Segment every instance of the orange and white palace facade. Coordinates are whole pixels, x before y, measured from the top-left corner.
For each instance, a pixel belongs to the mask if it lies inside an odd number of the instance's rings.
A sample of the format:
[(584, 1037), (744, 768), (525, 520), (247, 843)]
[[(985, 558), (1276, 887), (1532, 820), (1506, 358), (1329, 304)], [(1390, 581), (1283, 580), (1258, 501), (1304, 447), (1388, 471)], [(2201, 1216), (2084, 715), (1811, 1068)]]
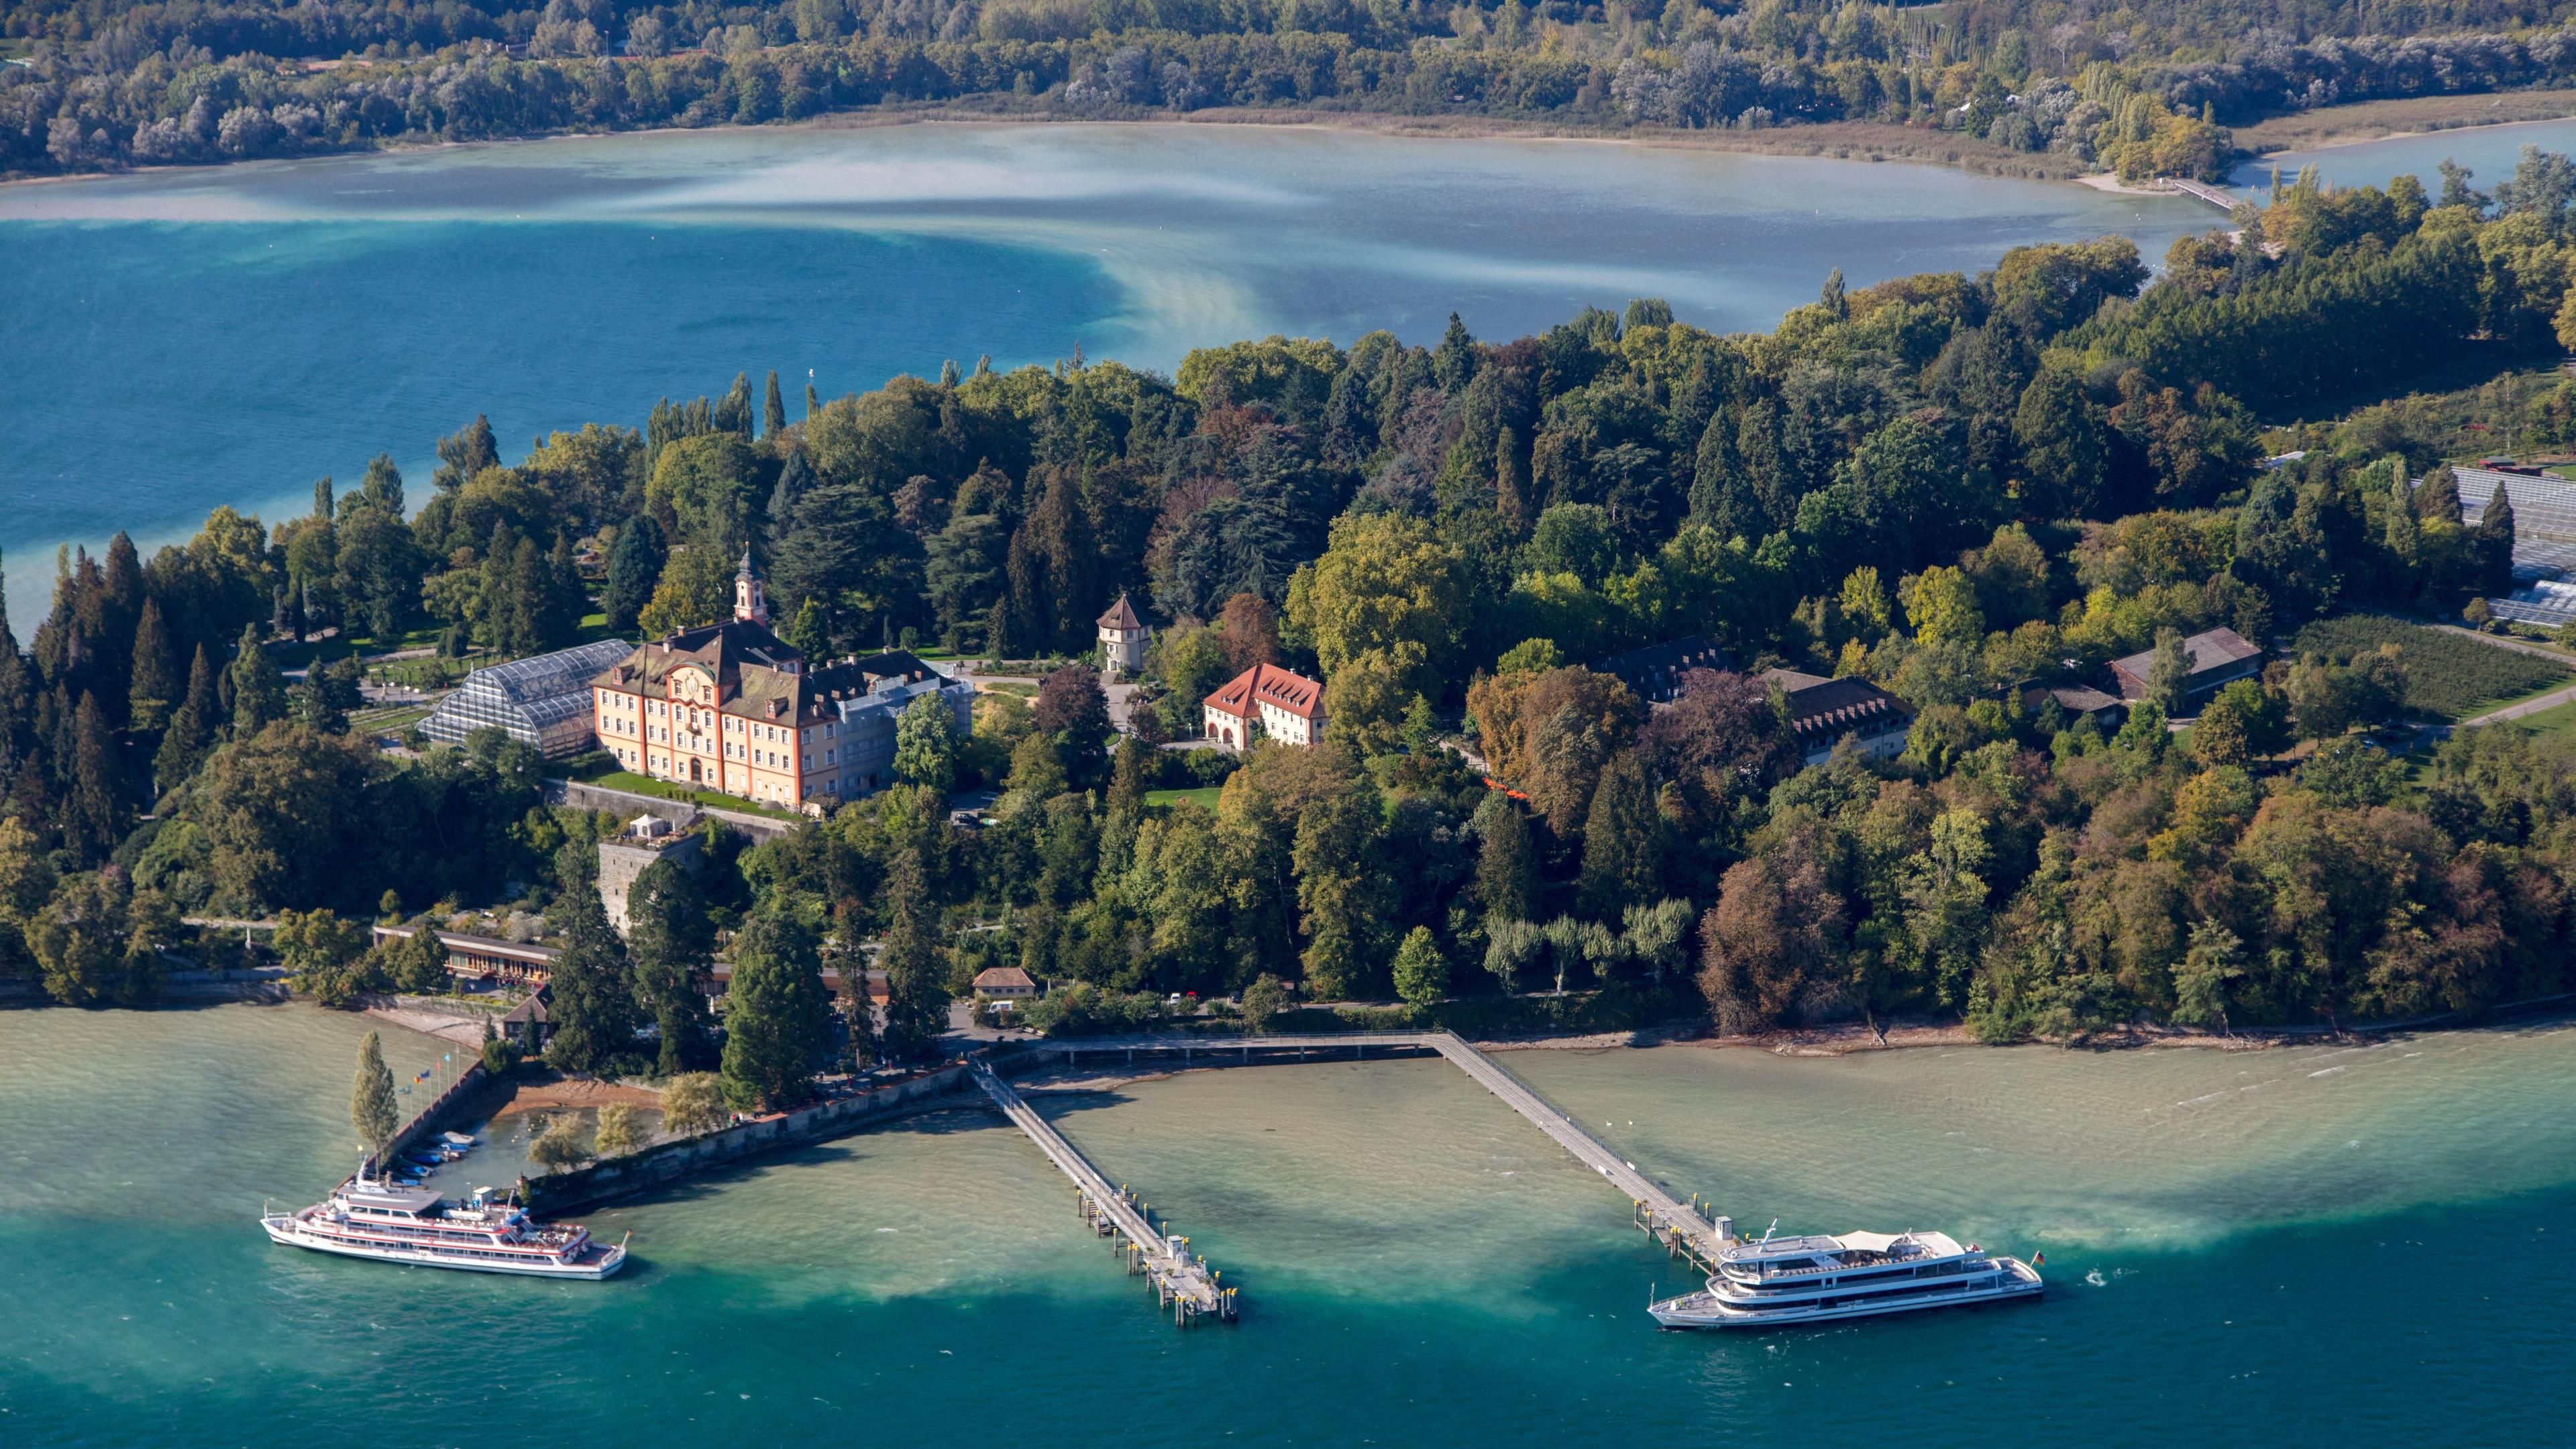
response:
[(771, 631), (762, 575), (747, 552), (737, 577), (733, 618), (643, 644), (591, 682), (598, 743), (632, 772), (784, 809), (819, 808), (872, 793), (892, 783), (896, 720), (915, 698), (932, 694), (950, 709), (958, 734), (971, 732), (973, 686), (941, 676), (907, 651), (814, 666)]

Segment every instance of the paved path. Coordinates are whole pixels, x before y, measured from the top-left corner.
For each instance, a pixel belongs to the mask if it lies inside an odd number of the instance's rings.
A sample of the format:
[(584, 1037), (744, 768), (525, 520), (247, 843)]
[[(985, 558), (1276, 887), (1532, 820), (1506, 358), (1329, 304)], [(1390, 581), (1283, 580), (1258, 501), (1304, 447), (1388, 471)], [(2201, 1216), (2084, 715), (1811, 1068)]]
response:
[(212, 927), (216, 928), (270, 931), (277, 929), (280, 923), (275, 920), (261, 920), (200, 916), (182, 916), (182, 924), (202, 928)]
[(2470, 728), (2518, 719), (2543, 712), (2561, 705), (2576, 702), (2576, 686), (2571, 686), (2477, 716), (2462, 722), (2454, 728)]
[(2531, 643), (2523, 640), (2482, 633), (2459, 625), (2433, 624), (2426, 627), (2472, 639), (2491, 647), (2550, 660), (2565, 666), (2576, 667), (2576, 660), (2571, 660), (2567, 652)]

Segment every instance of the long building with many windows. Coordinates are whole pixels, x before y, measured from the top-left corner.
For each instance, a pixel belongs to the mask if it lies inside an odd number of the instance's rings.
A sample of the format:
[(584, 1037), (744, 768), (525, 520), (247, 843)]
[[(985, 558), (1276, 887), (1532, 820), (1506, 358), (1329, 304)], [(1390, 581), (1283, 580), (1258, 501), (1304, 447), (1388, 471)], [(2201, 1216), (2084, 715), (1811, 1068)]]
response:
[(933, 694), (947, 705), (960, 734), (972, 730), (972, 685), (946, 679), (903, 650), (810, 668), (802, 654), (771, 633), (763, 577), (747, 552), (737, 577), (733, 619), (676, 633), (637, 648), (592, 680), (593, 726), (601, 745), (636, 773), (780, 807), (822, 806), (876, 792), (892, 782), (896, 720), (914, 698)]

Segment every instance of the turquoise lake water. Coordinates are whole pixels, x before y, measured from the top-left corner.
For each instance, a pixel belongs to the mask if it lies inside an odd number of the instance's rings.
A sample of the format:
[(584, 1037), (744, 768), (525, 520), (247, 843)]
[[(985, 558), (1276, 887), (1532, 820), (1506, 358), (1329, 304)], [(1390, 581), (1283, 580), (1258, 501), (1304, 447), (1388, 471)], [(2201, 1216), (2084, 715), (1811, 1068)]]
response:
[(2230, 178), (2232, 184), (2260, 191), (2268, 187), (2271, 169), (2277, 164), (2286, 182), (2304, 165), (2313, 164), (2329, 184), (2384, 186), (2394, 175), (2413, 174), (2437, 197), (2441, 187), (2440, 164), (2449, 159), (2472, 171), (2472, 185), (2486, 192), (2511, 175), (2525, 145), (2560, 154), (2576, 153), (2576, 120), (2555, 120), (2444, 131), (2349, 145), (2280, 153), (2242, 164)]
[[(1936, 1227), (2048, 1259), (2041, 1303), (1763, 1336), (1658, 1334), (1641, 1305), (1682, 1276), (1628, 1225), (1618, 1195), (1442, 1062), (1208, 1071), (1038, 1099), (1077, 1143), (1190, 1235), (1249, 1302), (1241, 1325), (1177, 1331), (1075, 1219), (1064, 1181), (990, 1113), (947, 1111), (589, 1215), (594, 1232), (633, 1235), (636, 1267), (604, 1285), (543, 1284), (342, 1261), (269, 1246), (251, 1221), (262, 1200), (305, 1201), (346, 1166), (346, 1074), (363, 1022), (313, 1007), (143, 1013), (0, 1012), (0, 1242), (12, 1311), (0, 1317), (0, 1444), (31, 1445), (542, 1444), (1100, 1442), (1145, 1445), (1708, 1443), (2451, 1445), (2560, 1442), (2576, 1396), (2567, 1313), (2576, 1285), (2576, 1028), (2540, 1025), (2348, 1048), (2223, 1052), (1918, 1051), (1824, 1061), (1685, 1047), (1618, 1053), (1516, 1052), (1507, 1063), (1655, 1176), (1785, 1229)], [(398, 1073), (442, 1048), (389, 1030)]]
[[(1640, 295), (1667, 297), (1684, 319), (1720, 330), (1766, 328), (1839, 266), (1854, 285), (1916, 271), (1985, 268), (2014, 244), (2126, 233), (2154, 260), (2175, 237), (2219, 223), (2205, 205), (1923, 167), (1561, 141), (1418, 139), (1275, 127), (918, 125), (880, 128), (759, 129), (555, 139), (0, 187), (0, 414), (13, 425), (0, 470), (8, 604), (23, 633), (46, 602), (54, 547), (129, 530), (148, 548), (186, 535), (215, 503), (300, 514), (319, 474), (350, 483), (377, 451), (390, 451), (424, 490), (435, 438), (485, 411), (511, 458), (538, 432), (594, 420), (640, 424), (653, 398), (720, 391), (737, 371), (779, 371), (792, 399), (810, 374), (827, 397), (988, 353), (1003, 367), (1085, 353), (1169, 370), (1191, 346), (1275, 332), (1349, 340), (1375, 327), (1428, 343), (1454, 308), (1480, 336), (1511, 336)], [(2312, 153), (2332, 181), (2376, 183), (2456, 154), (2491, 186), (2525, 143), (2576, 148), (2576, 121), (2459, 132)]]
[(57, 542), (98, 543), (123, 526), (147, 546), (187, 534), (215, 503), (301, 514), (318, 474), (351, 483), (376, 451), (391, 451), (421, 495), (436, 437), (487, 411), (511, 458), (538, 432), (596, 419), (640, 425), (654, 397), (720, 392), (736, 372), (778, 370), (793, 400), (810, 373), (826, 397), (988, 354), (1005, 367), (1084, 353), (1169, 370), (1190, 347), (1277, 332), (1350, 340), (1375, 327), (1430, 343), (1455, 309), (1480, 336), (1512, 336), (1637, 296), (1665, 296), (1683, 318), (1719, 329), (1766, 328), (1839, 266), (1854, 284), (1925, 270), (1984, 268), (2014, 244), (2128, 232), (2153, 256), (2215, 216), (2198, 204), (1906, 166), (1561, 142), (1414, 139), (1268, 127), (926, 125), (861, 129), (775, 129), (577, 138), (179, 171), (0, 189), (0, 412), (13, 426), (0, 466), (0, 530), (15, 617), (42, 608)]

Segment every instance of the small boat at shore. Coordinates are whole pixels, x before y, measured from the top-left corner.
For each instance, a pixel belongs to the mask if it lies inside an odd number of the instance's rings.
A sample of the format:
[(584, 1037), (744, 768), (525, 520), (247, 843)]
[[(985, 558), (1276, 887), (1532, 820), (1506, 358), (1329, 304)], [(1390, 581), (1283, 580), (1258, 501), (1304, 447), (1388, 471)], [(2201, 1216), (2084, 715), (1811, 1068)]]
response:
[(626, 1244), (600, 1244), (580, 1225), (538, 1223), (513, 1203), (493, 1200), (480, 1190), (461, 1205), (449, 1205), (436, 1189), (352, 1178), (340, 1186), (327, 1201), (294, 1213), (264, 1213), (260, 1223), (274, 1242), (333, 1254), (424, 1266), (558, 1278), (598, 1280), (618, 1272), (627, 1258)]
[(1938, 1232), (1910, 1231), (1895, 1235), (1861, 1232), (1779, 1238), (1768, 1232), (1757, 1242), (1732, 1242), (1720, 1250), (1706, 1290), (1649, 1304), (1649, 1312), (1666, 1328), (1762, 1328), (1835, 1321), (1943, 1307), (1982, 1304), (2037, 1297), (2045, 1285), (2035, 1266), (2013, 1257), (1990, 1254)]

